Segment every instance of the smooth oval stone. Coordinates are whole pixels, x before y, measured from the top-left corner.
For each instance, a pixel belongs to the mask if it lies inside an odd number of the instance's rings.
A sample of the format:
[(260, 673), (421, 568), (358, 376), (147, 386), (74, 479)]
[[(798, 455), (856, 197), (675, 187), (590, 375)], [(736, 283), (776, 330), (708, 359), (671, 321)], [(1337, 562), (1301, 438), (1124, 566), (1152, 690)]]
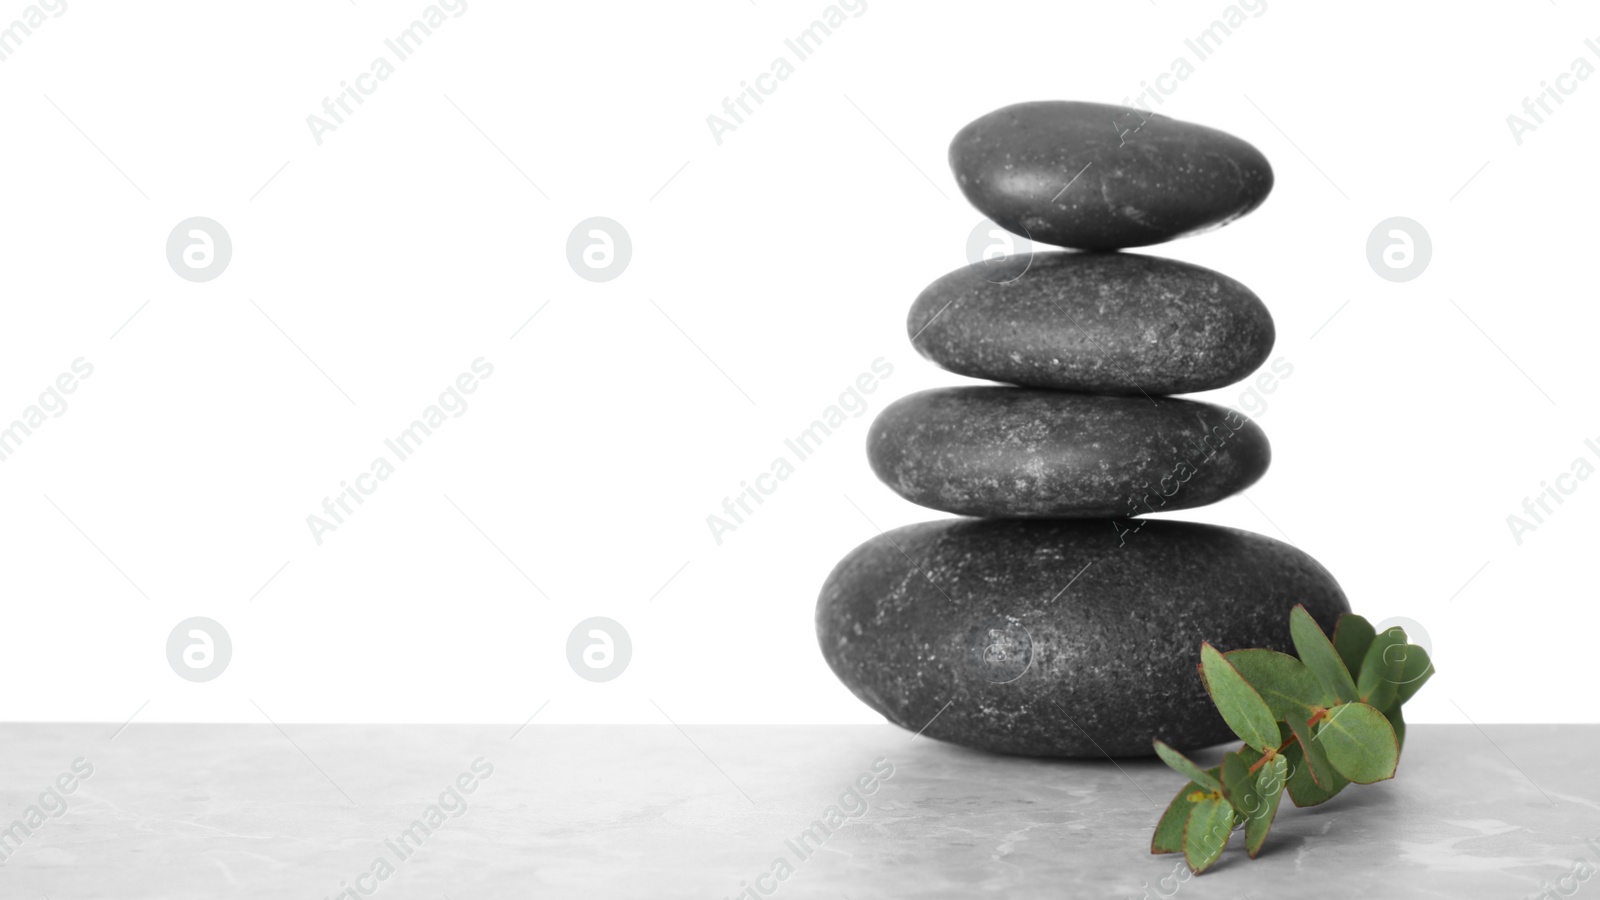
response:
[(996, 110), (963, 127), (951, 144), (948, 161), (967, 200), (997, 224), (1040, 243), (1090, 250), (1106, 250), (1150, 245), (1221, 226), (1257, 208), (1269, 195), (1275, 179), (1266, 157), (1251, 144), (1222, 131), (1127, 107), (1083, 102), (1049, 101), (1023, 103)]
[(1243, 379), (1265, 361), (1275, 342), (1274, 322), (1264, 304), (1245, 285), (1212, 270), (1177, 261), (1141, 255), (1055, 252), (1015, 255), (958, 269), (936, 280), (921, 293), (910, 310), (906, 328), (917, 351), (943, 368), (962, 375), (1035, 387), (1119, 394), (1170, 394), (1216, 389)]
[(1105, 518), (1196, 507), (1214, 502), (1249, 487), (1268, 469), (1271, 448), (1263, 431), (1243, 413), (1210, 404), (1184, 399), (1106, 396), (1012, 387), (955, 387), (927, 390), (901, 398), (882, 410), (868, 434), (868, 460), (877, 476), (905, 499), (936, 510), (975, 516)]
[(1285, 543), (1236, 529), (1173, 521), (1048, 521), (955, 519), (905, 526), (866, 541), (838, 563), (821, 589), (816, 621), (822, 653), (838, 678), (861, 700), (898, 726), (934, 738), (984, 750), (1039, 757), (1150, 756), (1154, 737), (1188, 749), (1233, 739), (1196, 674), (1202, 640), (1223, 651), (1260, 646), (1293, 653), (1288, 624), (1291, 607), (1300, 602), (1328, 632), (1349, 606), (1336, 580), (1310, 556)]

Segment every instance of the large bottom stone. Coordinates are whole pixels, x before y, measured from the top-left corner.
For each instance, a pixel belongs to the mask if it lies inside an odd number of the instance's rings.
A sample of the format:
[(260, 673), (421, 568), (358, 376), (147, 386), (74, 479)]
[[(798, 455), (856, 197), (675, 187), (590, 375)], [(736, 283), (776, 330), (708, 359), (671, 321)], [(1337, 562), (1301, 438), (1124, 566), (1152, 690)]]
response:
[(892, 722), (928, 737), (1001, 753), (1051, 757), (1150, 756), (1153, 737), (1185, 749), (1233, 739), (1205, 692), (1196, 670), (1202, 640), (1225, 650), (1262, 646), (1293, 653), (1287, 616), (1298, 602), (1329, 632), (1349, 606), (1335, 579), (1311, 557), (1288, 544), (1241, 530), (1193, 523), (1146, 520), (952, 520), (909, 525), (867, 541), (841, 560), (823, 585), (817, 609), (818, 642), (830, 667), (855, 695)]

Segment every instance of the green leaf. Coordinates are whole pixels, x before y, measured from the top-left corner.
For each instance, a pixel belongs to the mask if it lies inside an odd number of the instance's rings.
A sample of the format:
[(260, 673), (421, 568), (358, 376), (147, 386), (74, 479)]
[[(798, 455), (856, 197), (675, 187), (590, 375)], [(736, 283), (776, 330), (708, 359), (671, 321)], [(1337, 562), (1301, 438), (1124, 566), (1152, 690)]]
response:
[(1302, 604), (1290, 612), (1290, 634), (1299, 658), (1270, 649), (1242, 649), (1223, 653), (1203, 642), (1199, 672), (1208, 694), (1229, 726), (1246, 745), (1223, 755), (1220, 765), (1206, 770), (1161, 740), (1152, 742), (1157, 756), (1187, 779), (1160, 817), (1150, 843), (1152, 854), (1181, 852), (1194, 874), (1206, 872), (1220, 858), (1233, 830), (1242, 828), (1249, 857), (1260, 854), (1286, 793), (1297, 807), (1315, 806), (1333, 798), (1351, 783), (1368, 784), (1394, 777), (1406, 731), (1401, 705), (1434, 673), (1427, 651), (1408, 642), (1404, 629), (1394, 628), (1378, 634), (1364, 617), (1346, 614), (1330, 638)]
[(1305, 762), (1303, 749), (1297, 741), (1283, 754), (1289, 768), (1287, 791), (1296, 807), (1309, 807), (1318, 805), (1334, 797), (1348, 781), (1341, 780), (1340, 788), (1329, 790), (1323, 788), (1315, 783)]
[(1359, 671), (1366, 654), (1367, 650), (1375, 636), (1375, 630), (1371, 623), (1362, 616), (1354, 614), (1344, 614), (1338, 619), (1332, 643), (1348, 671), (1355, 672)]
[[(1277, 800), (1262, 791), (1260, 783), (1260, 773), (1271, 770), (1271, 764), (1265, 765), (1257, 772), (1249, 771), (1263, 756), (1247, 747), (1237, 752), (1226, 754), (1220, 767), (1225, 796), (1234, 808), (1236, 825), (1244, 825), (1248, 832), (1252, 821), (1275, 813), (1269, 807), (1275, 809)], [(1275, 790), (1281, 793), (1283, 786), (1280, 780)], [(1280, 756), (1273, 763), (1282, 761)]]
[(1344, 702), (1357, 700), (1358, 696), (1354, 682), (1348, 670), (1331, 643), (1303, 605), (1297, 604), (1291, 612), (1290, 621), (1291, 637), (1301, 660), (1336, 698)]
[(1241, 739), (1254, 748), (1262, 751), (1276, 746), (1278, 731), (1274, 715), (1265, 701), (1224, 656), (1209, 643), (1202, 643), (1200, 668), (1202, 679), (1224, 720)]
[(1396, 694), (1398, 702), (1403, 703), (1408, 701), (1435, 672), (1428, 654), (1422, 647), (1410, 644), (1404, 646), (1405, 655)]
[(1167, 765), (1208, 791), (1221, 791), (1223, 787), (1221, 782), (1215, 775), (1201, 768), (1186, 757), (1165, 743), (1158, 739), (1153, 742), (1156, 753)]
[(1187, 799), (1192, 793), (1205, 791), (1196, 783), (1190, 780), (1174, 797), (1158, 823), (1151, 844), (1151, 854), (1179, 853), (1183, 851), (1183, 834), (1190, 810), (1196, 801)]
[(1275, 719), (1283, 722), (1293, 715), (1308, 721), (1315, 708), (1332, 706), (1337, 700), (1300, 660), (1288, 654), (1269, 649), (1244, 649), (1224, 653), (1225, 657), (1266, 702)]
[(1381, 710), (1387, 708), (1395, 699), (1406, 657), (1407, 639), (1404, 630), (1398, 626), (1393, 626), (1374, 638), (1359, 668), (1357, 689), (1362, 701)]
[(1250, 773), (1249, 769), (1255, 760), (1249, 760), (1239, 753), (1229, 753), (1224, 756), (1220, 769), (1225, 795), (1238, 814), (1246, 814), (1259, 807), (1259, 801), (1254, 797), (1255, 787), (1254, 773)]
[[(1231, 755), (1235, 756), (1242, 762), (1246, 771), (1260, 759), (1263, 754), (1245, 744)], [(1233, 800), (1229, 796), (1230, 802), (1235, 807), (1234, 820), (1235, 828), (1243, 826), (1245, 819), (1238, 802)], [(1218, 778), (1224, 780), (1224, 796), (1228, 797), (1230, 788), (1224, 775), (1223, 766), (1219, 765), (1208, 771), (1216, 772)], [(1223, 761), (1226, 762), (1226, 754)]]
[(1245, 825), (1245, 837), (1248, 854), (1253, 859), (1258, 855), (1268, 835), (1280, 804), (1286, 786), (1288, 762), (1281, 754), (1273, 759), (1259, 770), (1256, 777), (1257, 788), (1256, 793), (1262, 804), (1260, 809), (1248, 815)]
[(1234, 809), (1226, 799), (1219, 797), (1209, 797), (1194, 804), (1185, 825), (1183, 840), (1185, 858), (1191, 870), (1196, 874), (1204, 872), (1219, 858), (1231, 835), (1234, 822)]
[(1336, 770), (1353, 783), (1369, 784), (1393, 777), (1398, 760), (1399, 747), (1395, 731), (1382, 712), (1364, 703), (1352, 702), (1333, 707), (1328, 718), (1319, 724), (1315, 735)]
[(1319, 787), (1336, 792), (1348, 782), (1328, 760), (1324, 746), (1318, 742), (1310, 726), (1304, 722), (1296, 720), (1289, 723), (1291, 728), (1304, 752), (1304, 765), (1312, 779)]
[(1396, 700), (1390, 708), (1384, 711), (1385, 716), (1394, 730), (1396, 736), (1397, 750), (1403, 751), (1406, 727), (1401, 710), (1401, 701)]

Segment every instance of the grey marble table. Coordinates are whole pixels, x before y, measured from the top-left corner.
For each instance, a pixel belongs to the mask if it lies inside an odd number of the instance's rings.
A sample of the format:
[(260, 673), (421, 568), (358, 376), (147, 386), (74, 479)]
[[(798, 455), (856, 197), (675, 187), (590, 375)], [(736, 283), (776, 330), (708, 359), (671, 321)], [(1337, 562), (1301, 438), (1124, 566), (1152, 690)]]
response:
[(1190, 880), (1176, 857), (1148, 855), (1149, 831), (1178, 783), (1158, 762), (1054, 762), (981, 755), (884, 726), (623, 726), (484, 726), (128, 725), (0, 725), (0, 830), (0, 898), (85, 898), (382, 897), (386, 898), (621, 897), (873, 898), (1007, 896), (1078, 897), (1501, 897), (1599, 895), (1600, 801), (1599, 726), (1413, 726), (1397, 780), (1348, 792), (1317, 810), (1284, 809), (1262, 858), (1250, 862), (1236, 839), (1213, 872)]

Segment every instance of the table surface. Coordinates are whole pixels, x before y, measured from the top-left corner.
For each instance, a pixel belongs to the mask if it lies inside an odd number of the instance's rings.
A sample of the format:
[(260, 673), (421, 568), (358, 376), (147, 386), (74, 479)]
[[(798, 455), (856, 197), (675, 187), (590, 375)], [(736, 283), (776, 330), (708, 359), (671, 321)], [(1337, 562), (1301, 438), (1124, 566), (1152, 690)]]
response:
[[(8, 899), (314, 897), (381, 895), (385, 898), (596, 897), (817, 898), (967, 897), (992, 891), (1010, 896), (1231, 898), (1409, 896), (1513, 898), (1569, 894), (1600, 868), (1600, 765), (1586, 749), (1600, 743), (1600, 726), (1413, 726), (1396, 780), (1350, 790), (1315, 810), (1284, 805), (1262, 857), (1249, 861), (1237, 834), (1215, 869), (1191, 879), (1177, 857), (1148, 855), (1149, 835), (1178, 778), (1156, 761), (1061, 762), (991, 756), (912, 736), (891, 726), (530, 726), (522, 730), (496, 726), (163, 725), (0, 724), (0, 829), (21, 820), (25, 830), (0, 833), (0, 895)], [(59, 789), (75, 765), (93, 772)]]

